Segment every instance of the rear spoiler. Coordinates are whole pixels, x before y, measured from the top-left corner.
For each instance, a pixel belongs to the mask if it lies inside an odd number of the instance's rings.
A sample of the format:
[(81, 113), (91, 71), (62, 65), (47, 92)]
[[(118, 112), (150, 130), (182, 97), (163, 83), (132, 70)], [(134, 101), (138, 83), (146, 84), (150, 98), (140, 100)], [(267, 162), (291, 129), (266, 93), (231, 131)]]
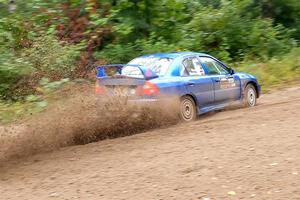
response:
[[(96, 69), (97, 78), (105, 78), (112, 77), (110, 78), (124, 77), (135, 78), (139, 79), (143, 79), (148, 80), (153, 79), (158, 77), (158, 75), (152, 70), (151, 69), (141, 65), (125, 64), (115, 64), (111, 65), (107, 65), (97, 66)], [(132, 74), (127, 74), (121, 71), (126, 67), (128, 67), (129, 73), (131, 69)]]

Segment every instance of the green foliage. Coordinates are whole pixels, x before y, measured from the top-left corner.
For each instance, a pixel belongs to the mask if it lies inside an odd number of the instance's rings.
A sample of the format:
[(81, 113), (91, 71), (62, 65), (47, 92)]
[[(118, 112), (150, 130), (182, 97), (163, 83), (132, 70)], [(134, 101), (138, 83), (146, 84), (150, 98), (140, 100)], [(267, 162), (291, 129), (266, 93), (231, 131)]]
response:
[(177, 49), (176, 45), (172, 44), (170, 44), (165, 40), (161, 37), (158, 37), (153, 34), (152, 34), (149, 39), (146, 39), (136, 40), (135, 43), (129, 43), (125, 45), (116, 44), (116, 45), (112, 44), (108, 45), (102, 50), (104, 51), (96, 52), (94, 56), (98, 59), (103, 59), (109, 61), (107, 62), (116, 63), (125, 63), (129, 61), (129, 60), (142, 54), (145, 54), (161, 52), (170, 52), (175, 51), (181, 49)]
[(11, 17), (7, 18), (0, 18), (0, 44), (1, 44), (0, 48), (2, 49), (7, 48), (11, 48), (15, 50), (22, 48), (22, 45), (28, 40), (31, 35), (30, 34), (27, 30), (27, 28), (20, 17), (21, 16), (13, 15)]
[[(298, 39), (300, 28), (300, 7), (297, 0), (256, 1), (252, 0), (194, 0), (190, 1), (168, 0), (119, 0), (89, 1), (85, 0), (57, 1), (28, 0), (28, 1), (17, 1), (18, 8), (14, 14), (6, 14), (12, 22), (6, 27), (13, 27), (19, 37), (13, 36), (15, 41), (13, 46), (17, 47), (24, 38), (29, 38), (38, 33), (56, 33), (56, 26), (60, 24), (66, 26), (69, 21), (77, 17), (88, 16), (90, 22), (86, 28), (85, 35), (91, 35), (93, 40), (100, 39), (101, 44), (94, 54), (99, 58), (109, 61), (129, 61), (122, 58), (130, 58), (148, 51), (160, 50), (167, 50), (173, 47), (173, 51), (179, 49), (210, 52), (220, 58), (230, 61), (240, 60), (245, 57), (254, 56), (266, 59), (287, 52), (296, 45), (294, 38)], [(101, 27), (109, 28), (113, 31), (102, 39), (100, 38)], [(33, 28), (31, 32), (26, 32), (25, 23)], [(145, 51), (145, 45), (156, 48)], [(153, 40), (154, 34), (158, 41)], [(80, 11), (73, 13), (73, 9)]]
[(10, 122), (17, 118), (18, 118), (24, 115), (24, 112), (29, 109), (31, 108), (31, 104), (22, 102), (17, 102), (11, 103), (3, 101), (0, 101), (0, 121), (5, 123), (6, 122)]
[(272, 87), (280, 85), (284, 83), (291, 83), (294, 81), (300, 80), (300, 48), (294, 48), (287, 54), (279, 57), (275, 57), (268, 61), (264, 62), (257, 60), (245, 60), (240, 63), (236, 63), (237, 67), (237, 70), (246, 72), (256, 75), (262, 85), (264, 90), (270, 90)]
[[(32, 46), (21, 51), (11, 50), (14, 48), (1, 48), (0, 51), (1, 54), (0, 59), (0, 99), (12, 99), (19, 98), (19, 94), (14, 90), (17, 89), (18, 81), (35, 74), (39, 74), (39, 78), (41, 76), (49, 77), (57, 79), (58, 78), (69, 77), (73, 74), (80, 52), (81, 45), (63, 45), (53, 37), (45, 35), (47, 36), (35, 38)], [(30, 90), (22, 92), (20, 95), (24, 95), (28, 92), (33, 92)], [(15, 43), (14, 37), (11, 36), (13, 47)], [(27, 78), (30, 82), (30, 78)], [(20, 86), (23, 87), (27, 86)]]
[(232, 60), (243, 59), (244, 55), (249, 55), (261, 57), (270, 57), (287, 52), (293, 45), (290, 39), (290, 32), (280, 25), (274, 27), (271, 20), (261, 19), (262, 18), (253, 19), (249, 16), (242, 13), (244, 5), (226, 2), (218, 9), (210, 8), (203, 8), (200, 12), (195, 14), (192, 20), (186, 26), (184, 33), (185, 38), (183, 46), (194, 51), (206, 50), (218, 57), (228, 61)]
[[(20, 14), (16, 13), (8, 14), (0, 19), (0, 95), (0, 99), (14, 99), (33, 91), (30, 88), (25, 85), (28, 81), (23, 80), (36, 73), (51, 77), (55, 76), (59, 78), (62, 77), (68, 77), (72, 74), (78, 60), (81, 47), (80, 45), (71, 45), (63, 44), (56, 39), (53, 35), (46, 35), (44, 31), (38, 32), (34, 32), (32, 28), (32, 21), (27, 21), (24, 17), (28, 11), (29, 8), (25, 6)], [(20, 87), (27, 88), (22, 92), (17, 91)], [(22, 81), (23, 85), (17, 84)], [(28, 1), (26, 5), (30, 5)], [(30, 81), (30, 77), (26, 79)], [(37, 15), (33, 17), (36, 19)], [(38, 34), (42, 34), (39, 37)]]
[(70, 79), (68, 78), (62, 79), (58, 81), (54, 81), (52, 82), (47, 78), (42, 78), (39, 83), (40, 84), (39, 91), (43, 93), (44, 94), (46, 94), (60, 88), (70, 81)]
[(288, 28), (294, 29), (295, 31), (292, 35), (298, 40), (300, 40), (300, 4), (298, 0), (266, 0), (262, 1), (253, 1), (253, 7), (259, 8), (261, 16), (268, 18), (272, 18), (274, 20), (274, 24), (281, 24)]
[(65, 87), (72, 83), (70, 83), (69, 79), (64, 79), (57, 81), (51, 82), (48, 78), (43, 78), (40, 82), (38, 87), (39, 95), (31, 94), (26, 96), (23, 100), (13, 101), (2, 101), (0, 98), (0, 122), (10, 122), (19, 118), (31, 115), (35, 113), (43, 111), (48, 105), (52, 101), (56, 99), (59, 95), (59, 91)]
[[(113, 32), (108, 41), (95, 53), (96, 57), (112, 62), (120, 61), (125, 62), (134, 56), (149, 52), (161, 51), (174, 48), (170, 51), (183, 50), (202, 51), (210, 53), (221, 59), (228, 61), (234, 61), (241, 60), (247, 57), (256, 57), (267, 59), (282, 54), (286, 53), (292, 48), (297, 45), (296, 40), (291, 37), (295, 34), (295, 29), (287, 29), (284, 25), (277, 23), (276, 19), (266, 18), (262, 10), (265, 4), (259, 4), (251, 0), (222, 1), (216, 0), (184, 1), (169, 0), (157, 1), (153, 1), (143, 0), (139, 1), (127, 0), (122, 0), (112, 7), (110, 15), (100, 19), (102, 25), (112, 25)], [(143, 43), (151, 43), (148, 47), (153, 46), (160, 47), (145, 51)], [(156, 38), (159, 38), (159, 43), (152, 39), (154, 34)], [(283, 8), (287, 3), (282, 3)]]
[(0, 99), (6, 99), (10, 96), (7, 95), (11, 95), (11, 90), (18, 80), (20, 80), (23, 76), (28, 74), (32, 72), (33, 68), (31, 67), (30, 63), (27, 62), (22, 58), (15, 57), (11, 52), (0, 51), (1, 56), (0, 57)]
[(80, 53), (81, 45), (64, 45), (52, 36), (50, 35), (45, 35), (34, 39), (32, 47), (24, 50), (23, 53), (24, 58), (34, 67), (36, 71), (42, 73), (46, 76), (50, 76), (69, 77), (73, 72), (76, 66), (76, 62), (79, 57)]

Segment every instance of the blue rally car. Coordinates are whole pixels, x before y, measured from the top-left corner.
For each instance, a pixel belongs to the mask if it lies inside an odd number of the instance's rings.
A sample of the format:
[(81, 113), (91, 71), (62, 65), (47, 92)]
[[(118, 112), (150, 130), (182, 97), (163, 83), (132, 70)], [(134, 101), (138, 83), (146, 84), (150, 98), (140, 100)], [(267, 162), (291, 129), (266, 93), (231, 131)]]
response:
[(234, 101), (238, 101), (244, 104), (244, 106), (251, 107), (255, 106), (260, 95), (261, 88), (256, 78), (249, 74), (236, 72), (217, 59), (207, 54), (191, 52), (177, 52), (175, 53), (165, 53), (145, 55), (134, 59), (127, 64), (123, 65), (109, 65), (97, 67), (97, 80), (95, 90), (96, 94), (103, 94), (117, 96), (126, 96), (130, 101), (143, 102), (151, 102), (159, 101), (159, 96), (175, 96), (180, 99), (179, 112), (180, 118), (184, 121), (191, 121), (196, 119), (197, 115), (211, 111), (221, 109)]

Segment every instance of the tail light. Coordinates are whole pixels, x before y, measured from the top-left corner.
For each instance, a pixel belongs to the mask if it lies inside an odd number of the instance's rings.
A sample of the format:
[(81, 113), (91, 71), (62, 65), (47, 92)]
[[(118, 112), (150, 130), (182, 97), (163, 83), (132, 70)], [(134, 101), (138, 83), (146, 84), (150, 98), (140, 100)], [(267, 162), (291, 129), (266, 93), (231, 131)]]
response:
[(100, 85), (98, 81), (96, 81), (95, 86), (95, 94), (104, 94), (105, 92), (105, 88)]
[(141, 92), (145, 95), (155, 95), (159, 93), (159, 89), (156, 84), (149, 82), (145, 82), (145, 83), (142, 89), (143, 92)]

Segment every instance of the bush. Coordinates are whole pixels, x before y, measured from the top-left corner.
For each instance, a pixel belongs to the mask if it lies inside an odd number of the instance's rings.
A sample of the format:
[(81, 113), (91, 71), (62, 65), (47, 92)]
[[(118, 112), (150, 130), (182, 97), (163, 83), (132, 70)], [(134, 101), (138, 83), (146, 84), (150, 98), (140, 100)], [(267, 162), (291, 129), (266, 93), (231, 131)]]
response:
[[(80, 45), (63, 45), (51, 35), (46, 35), (37, 38), (31, 41), (32, 47), (20, 49), (15, 49), (11, 47), (2, 47), (0, 50), (1, 55), (0, 58), (0, 99), (17, 99), (32, 93), (36, 84), (38, 84), (40, 78), (44, 76), (57, 80), (70, 77), (73, 73), (80, 54)], [(10, 35), (10, 31), (6, 33), (12, 37), (6, 37), (14, 41), (12, 36)]]
[(23, 77), (29, 74), (34, 70), (30, 63), (25, 61), (23, 58), (15, 56), (13, 53), (6, 51), (0, 51), (1, 56), (0, 57), (0, 99), (6, 99), (10, 98), (14, 95), (12, 89), (19, 80)]
[(62, 94), (68, 87), (72, 87), (75, 83), (75, 82), (71, 83), (68, 79), (64, 79), (57, 81), (52, 82), (46, 78), (42, 78), (37, 87), (39, 94), (27, 94), (23, 99), (19, 99), (14, 101), (8, 100), (4, 101), (0, 99), (0, 122), (10, 122), (23, 117), (34, 114), (44, 110), (48, 106), (49, 102), (53, 102), (57, 99), (61, 99)]
[(300, 48), (294, 48), (287, 54), (280, 57), (275, 57), (268, 61), (264, 62), (257, 60), (246, 60), (240, 63), (237, 63), (237, 70), (250, 73), (258, 77), (260, 83), (264, 86), (262, 89), (266, 91), (275, 86), (285, 83), (291, 83), (295, 81), (300, 81)]
[(290, 32), (280, 25), (274, 27), (270, 19), (254, 18), (244, 13), (244, 5), (237, 3), (224, 1), (220, 8), (217, 9), (209, 7), (204, 8), (194, 15), (192, 20), (184, 27), (184, 38), (181, 46), (196, 51), (207, 50), (212, 54), (221, 59), (229, 61), (232, 60), (240, 60), (249, 55), (260, 57), (271, 57), (288, 52), (294, 46), (294, 41), (290, 39)]
[(54, 36), (50, 35), (44, 35), (46, 36), (41, 36), (33, 40), (33, 46), (30, 48), (24, 50), (22, 54), (27, 61), (34, 67), (36, 71), (45, 75), (46, 76), (68, 77), (72, 75), (76, 67), (76, 63), (80, 55), (80, 45), (62, 45), (62, 43), (57, 40)]
[(161, 37), (157, 37), (156, 35), (152, 34), (149, 39), (143, 39), (137, 40), (133, 43), (129, 43), (124, 45), (118, 44), (110, 44), (106, 46), (103, 50), (94, 54), (95, 58), (98, 59), (105, 60), (111, 63), (126, 63), (132, 59), (143, 54), (157, 53), (162, 52), (171, 52), (177, 50), (179, 50), (176, 46), (175, 44), (171, 44), (169, 43)]

